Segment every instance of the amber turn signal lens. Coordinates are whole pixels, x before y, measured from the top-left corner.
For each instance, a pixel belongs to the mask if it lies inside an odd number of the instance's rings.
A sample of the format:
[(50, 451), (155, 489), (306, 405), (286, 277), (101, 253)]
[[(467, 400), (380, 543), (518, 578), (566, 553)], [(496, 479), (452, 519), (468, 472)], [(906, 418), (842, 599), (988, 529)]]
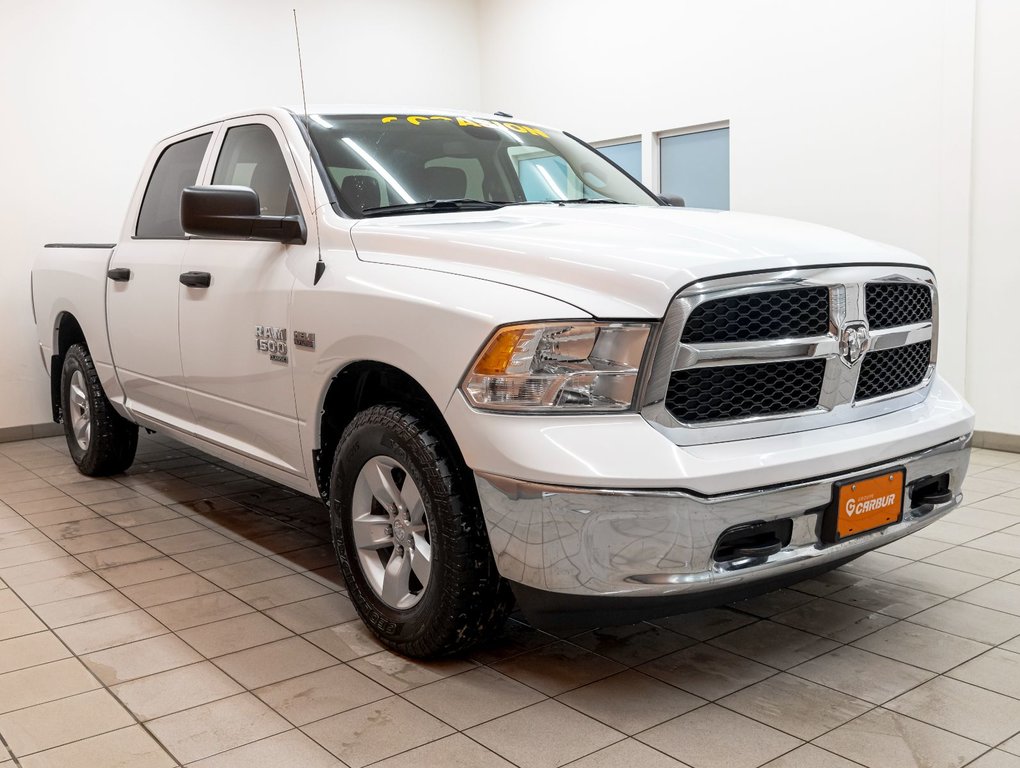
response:
[(507, 369), (523, 333), (524, 329), (520, 327), (511, 327), (503, 330), (492, 339), (478, 359), (472, 372), (479, 375), (496, 375), (503, 374)]

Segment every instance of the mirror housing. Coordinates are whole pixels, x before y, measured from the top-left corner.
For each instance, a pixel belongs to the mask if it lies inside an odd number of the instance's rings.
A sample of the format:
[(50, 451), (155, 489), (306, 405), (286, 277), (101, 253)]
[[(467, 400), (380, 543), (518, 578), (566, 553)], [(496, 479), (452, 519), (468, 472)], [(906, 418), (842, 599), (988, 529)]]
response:
[(683, 197), (675, 195), (663, 195), (661, 194), (656, 197), (665, 205), (675, 207), (685, 207), (685, 201)]
[(307, 230), (303, 219), (300, 215), (288, 216), (261, 216), (258, 194), (250, 187), (226, 185), (208, 186), (190, 186), (183, 190), (181, 200), (181, 225), (187, 234), (202, 237), (270, 241), (288, 244), (303, 244), (307, 242)]

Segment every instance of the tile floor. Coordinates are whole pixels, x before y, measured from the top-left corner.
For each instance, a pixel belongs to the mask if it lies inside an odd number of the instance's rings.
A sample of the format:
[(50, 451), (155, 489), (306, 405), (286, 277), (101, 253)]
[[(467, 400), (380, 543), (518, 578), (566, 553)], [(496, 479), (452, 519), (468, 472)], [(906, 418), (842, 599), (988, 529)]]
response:
[(975, 450), (965, 506), (918, 534), (826, 576), (728, 608), (560, 638), (511, 620), (504, 637), (464, 659), (418, 664), (381, 649), (359, 623), (335, 570), (322, 506), (159, 437), (147, 437), (129, 475), (92, 481), (75, 472), (61, 438), (0, 444), (0, 760), (2, 768), (199, 766), (203, 768), (348, 766), (635, 767), (805, 768), (931, 766), (1020, 768), (1020, 455)]

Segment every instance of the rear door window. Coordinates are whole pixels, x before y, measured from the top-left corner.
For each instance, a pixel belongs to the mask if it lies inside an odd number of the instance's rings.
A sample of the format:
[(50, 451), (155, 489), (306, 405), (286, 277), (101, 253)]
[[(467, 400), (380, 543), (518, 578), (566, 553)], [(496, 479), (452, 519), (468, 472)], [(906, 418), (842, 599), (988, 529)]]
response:
[(150, 177), (141, 206), (135, 232), (136, 238), (184, 238), (185, 234), (180, 221), (180, 202), (183, 189), (196, 183), (203, 158), (211, 137), (210, 132), (169, 145), (161, 154)]

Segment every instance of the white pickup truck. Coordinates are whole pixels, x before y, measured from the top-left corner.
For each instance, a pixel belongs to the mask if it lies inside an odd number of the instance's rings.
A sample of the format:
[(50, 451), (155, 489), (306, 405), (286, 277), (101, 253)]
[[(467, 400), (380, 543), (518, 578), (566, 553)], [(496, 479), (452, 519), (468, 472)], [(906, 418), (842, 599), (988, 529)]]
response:
[(53, 245), (40, 252), (33, 273), (33, 307), (56, 420), (63, 421), (72, 458), (86, 475), (118, 474), (133, 462), (138, 426), (153, 429), (327, 502), (341, 572), (360, 615), (383, 642), (411, 656), (457, 653), (497, 631), (514, 601), (538, 624), (623, 622), (719, 604), (812, 576), (922, 528), (960, 504), (974, 413), (937, 374), (938, 295), (933, 274), (920, 257), (813, 224), (668, 205), (575, 136), (503, 115), (340, 106), (306, 114), (277, 107), (235, 115), (165, 138), (145, 166), (117, 245)]

